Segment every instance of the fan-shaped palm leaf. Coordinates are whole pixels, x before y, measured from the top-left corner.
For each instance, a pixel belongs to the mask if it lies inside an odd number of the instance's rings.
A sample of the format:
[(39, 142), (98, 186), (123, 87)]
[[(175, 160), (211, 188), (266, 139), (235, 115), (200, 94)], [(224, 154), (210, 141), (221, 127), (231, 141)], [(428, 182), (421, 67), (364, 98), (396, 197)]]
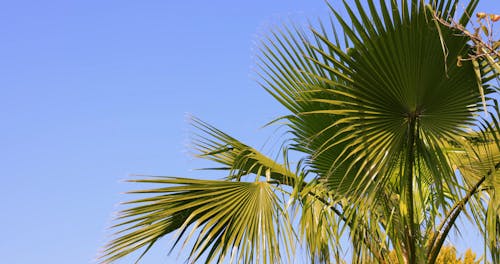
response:
[[(103, 262), (112, 261), (140, 248), (154, 243), (162, 237), (176, 230), (177, 240), (173, 247), (192, 226), (192, 231), (187, 235), (186, 242), (192, 237), (197, 236), (189, 257), (192, 262), (198, 260), (205, 252), (207, 264), (213, 261), (220, 262), (227, 257), (234, 261), (248, 263), (256, 260), (265, 263), (278, 263), (282, 258), (281, 254), (287, 254), (290, 246), (289, 241), (291, 234), (288, 219), (281, 203), (270, 184), (263, 182), (249, 182), (215, 181), (165, 177), (147, 178), (131, 182), (156, 184), (158, 188), (135, 191), (130, 193), (154, 195), (129, 202), (131, 208), (123, 210), (118, 218), (121, 222), (113, 227), (122, 229), (117, 233), (118, 237), (109, 244), (104, 251)], [(282, 246), (287, 248), (284, 252)]]

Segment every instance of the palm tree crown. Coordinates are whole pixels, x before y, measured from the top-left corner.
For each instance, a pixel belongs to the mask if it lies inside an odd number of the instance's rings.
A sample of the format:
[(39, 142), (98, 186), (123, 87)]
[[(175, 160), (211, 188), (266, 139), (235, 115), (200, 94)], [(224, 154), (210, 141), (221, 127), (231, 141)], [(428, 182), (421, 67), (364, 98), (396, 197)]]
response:
[[(176, 231), (175, 247), (183, 238), (194, 241), (189, 257), (191, 263), (205, 258), (205, 262), (270, 263), (290, 261), (298, 244), (303, 245), (313, 263), (341, 263), (340, 252), (347, 247), (353, 249), (352, 263), (435, 263), (444, 242), (460, 215), (468, 216), (484, 235), (490, 258), (500, 264), (500, 202), (498, 198), (500, 158), (499, 108), (494, 99), (498, 91), (491, 82), (500, 72), (498, 51), (471, 38), (465, 30), (478, 3), (473, 0), (460, 12), (458, 0), (379, 0), (353, 0), (353, 4), (329, 5), (332, 15), (330, 25), (321, 24), (307, 32), (297, 27), (276, 29), (262, 44), (259, 64), (262, 86), (291, 113), (279, 119), (285, 122), (290, 137), (283, 143), (283, 158), (278, 162), (199, 119), (193, 119), (193, 125), (199, 132), (194, 142), (199, 157), (219, 163), (228, 174), (224, 180), (206, 180), (166, 177), (138, 179), (132, 182), (155, 184), (157, 188), (133, 192), (149, 196), (131, 201), (118, 217), (116, 237), (103, 249), (102, 262), (111, 262), (141, 248), (146, 252), (163, 236)], [(292, 167), (288, 151), (299, 152), (303, 157)], [(348, 238), (352, 245), (342, 247), (341, 238)], [(483, 111), (487, 113), (487, 118), (480, 117)], [(340, 8), (347, 15), (341, 17)]]

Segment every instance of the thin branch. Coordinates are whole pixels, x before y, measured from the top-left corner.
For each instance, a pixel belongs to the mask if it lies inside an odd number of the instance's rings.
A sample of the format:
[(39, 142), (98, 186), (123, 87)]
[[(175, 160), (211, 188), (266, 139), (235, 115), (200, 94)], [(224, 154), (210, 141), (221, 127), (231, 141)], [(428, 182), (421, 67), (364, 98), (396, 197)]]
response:
[(500, 56), (500, 53), (490, 45), (486, 44), (481, 37), (477, 34), (473, 34), (467, 30), (464, 26), (454, 21), (451, 22), (451, 23), (440, 17), (435, 14), (434, 15), (434, 19), (436, 20), (443, 25), (449, 28), (458, 30), (471, 39), (476, 45), (480, 43), (480, 46), (484, 47), (490, 52), (495, 55)]
[(500, 168), (500, 162), (495, 164), (494, 170), (491, 169), (470, 189), (465, 197), (459, 201), (456, 202), (449, 213), (439, 226), (437, 233), (434, 236), (430, 245), (431, 248), (428, 252), (428, 263), (434, 263), (445, 240), (449, 232), (453, 226), (460, 213), (464, 210), (465, 206), (473, 195), (478, 191), (480, 187), (488, 177), (492, 175), (494, 172)]

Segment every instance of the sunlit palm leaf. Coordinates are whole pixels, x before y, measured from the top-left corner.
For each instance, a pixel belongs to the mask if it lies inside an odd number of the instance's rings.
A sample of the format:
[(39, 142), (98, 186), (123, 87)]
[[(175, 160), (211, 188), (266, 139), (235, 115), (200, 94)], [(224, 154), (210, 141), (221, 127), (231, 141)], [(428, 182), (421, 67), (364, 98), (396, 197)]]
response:
[[(128, 202), (131, 208), (123, 210), (118, 218), (120, 222), (113, 228), (121, 228), (116, 237), (105, 249), (103, 256), (103, 262), (109, 262), (117, 259), (145, 246), (155, 243), (162, 237), (176, 230), (177, 244), (184, 235), (186, 239), (185, 244), (195, 235), (194, 244), (190, 254), (190, 261), (197, 261), (204, 253), (206, 257), (206, 263), (219, 262), (227, 258), (234, 262), (240, 262), (249, 263), (255, 261), (266, 263), (274, 263), (281, 262), (283, 257), (290, 253), (289, 247), (294, 246), (289, 243), (291, 231), (286, 213), (282, 211), (283, 206), (269, 183), (261, 182), (248, 182), (214, 181), (164, 177), (142, 179), (131, 182), (156, 184), (157, 188), (130, 192), (137, 194), (146, 194), (152, 196)], [(189, 228), (193, 229), (186, 237)]]
[(301, 182), (298, 177), (289, 167), (288, 164), (281, 164), (251, 147), (230, 136), (214, 127), (196, 118), (192, 118), (193, 125), (199, 132), (194, 138), (193, 142), (197, 157), (214, 161), (224, 166), (216, 169), (221, 169), (231, 171), (227, 179), (239, 179), (243, 176), (250, 174), (264, 177), (268, 177), (280, 184), (285, 184), (293, 187)]

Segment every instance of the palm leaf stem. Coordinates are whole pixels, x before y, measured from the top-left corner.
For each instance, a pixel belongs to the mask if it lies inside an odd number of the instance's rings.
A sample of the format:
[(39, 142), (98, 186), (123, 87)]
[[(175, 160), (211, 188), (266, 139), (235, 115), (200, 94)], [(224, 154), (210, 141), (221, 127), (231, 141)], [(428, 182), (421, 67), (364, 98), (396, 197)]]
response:
[(322, 203), (330, 209), (336, 214), (345, 222), (349, 225), (349, 224), (348, 220), (340, 210), (330, 203), (325, 199), (317, 194), (311, 191), (309, 191), (308, 194), (312, 196), (316, 199)]
[(453, 226), (460, 213), (464, 210), (465, 206), (473, 195), (478, 191), (480, 187), (485, 181), (491, 175), (500, 168), (500, 162), (495, 164), (494, 170), (491, 169), (468, 191), (466, 196), (461, 200), (456, 202), (452, 208), (450, 212), (440, 224), (438, 230), (431, 241), (429, 253), (427, 259), (428, 259), (427, 263), (435, 263), (436, 259), (443, 244), (449, 232)]
[(413, 191), (413, 170), (415, 157), (414, 152), (414, 146), (416, 142), (417, 113), (414, 112), (409, 114), (408, 121), (408, 141), (407, 164), (404, 191), (405, 189), (406, 194), (406, 204), (407, 212), (406, 212), (408, 216), (405, 230), (406, 234), (406, 244), (409, 264), (416, 264), (416, 250), (415, 246), (416, 232), (416, 226), (414, 218)]

